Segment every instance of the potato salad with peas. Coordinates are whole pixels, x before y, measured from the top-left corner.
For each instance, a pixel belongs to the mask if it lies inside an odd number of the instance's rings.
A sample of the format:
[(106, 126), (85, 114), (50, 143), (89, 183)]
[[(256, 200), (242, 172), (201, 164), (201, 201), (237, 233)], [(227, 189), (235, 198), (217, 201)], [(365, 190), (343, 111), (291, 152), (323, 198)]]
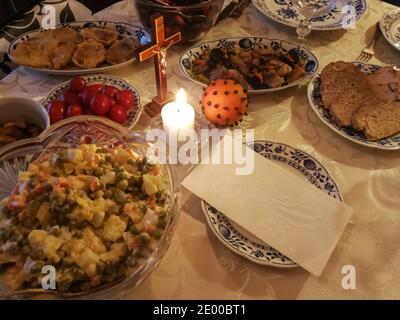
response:
[(30, 164), (26, 171), (20, 172), (17, 185), (12, 194), (0, 203), (0, 271), (2, 282), (11, 290), (30, 288), (41, 288), (42, 268), (46, 265), (54, 266), (56, 273), (56, 289), (61, 291), (78, 292), (111, 282), (129, 274), (152, 253), (162, 235), (168, 221), (169, 209), (169, 192), (163, 185), (159, 165), (151, 163), (128, 148), (121, 146), (110, 148), (100, 148), (93, 144), (83, 144), (78, 147), (65, 149), (61, 148), (38, 161)]

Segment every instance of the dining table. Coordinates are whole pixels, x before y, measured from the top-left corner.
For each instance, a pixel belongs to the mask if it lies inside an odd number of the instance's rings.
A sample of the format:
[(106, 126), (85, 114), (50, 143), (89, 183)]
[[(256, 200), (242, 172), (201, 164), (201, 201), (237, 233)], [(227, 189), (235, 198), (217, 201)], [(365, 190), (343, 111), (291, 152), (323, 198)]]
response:
[[(201, 206), (201, 200), (182, 187), (182, 206), (178, 226), (168, 250), (155, 271), (142, 283), (127, 295), (126, 299), (373, 299), (400, 299), (400, 179), (400, 151), (378, 150), (359, 145), (345, 139), (327, 127), (316, 115), (309, 105), (307, 97), (307, 84), (275, 92), (251, 96), (248, 112), (248, 127), (254, 129), (256, 140), (280, 142), (304, 151), (311, 155), (326, 167), (335, 180), (346, 203), (355, 209), (352, 218), (330, 258), (321, 276), (317, 277), (300, 268), (276, 268), (254, 263), (230, 251), (210, 230)], [(354, 61), (373, 36), (376, 24), (385, 12), (392, 10), (396, 6), (377, 0), (368, 0), (366, 12), (353, 28), (330, 31), (312, 31), (306, 41), (320, 61), (320, 70), (331, 61)], [(257, 36), (296, 42), (297, 38), (295, 29), (274, 21), (261, 14), (251, 2), (238, 18), (226, 20), (214, 27), (201, 41), (237, 36)], [(0, 81), (0, 96), (24, 96), (40, 101), (55, 87), (70, 78), (39, 73), (20, 67)], [(157, 90), (152, 60), (133, 63), (122, 69), (110, 72), (114, 76), (120, 77), (138, 89), (143, 103), (151, 101)], [(184, 77), (179, 68), (179, 55), (191, 45), (177, 45), (169, 48), (167, 61), (168, 87), (174, 94), (181, 88), (185, 89), (189, 102), (201, 112), (198, 100), (202, 93), (202, 87)], [(95, 14), (91, 19), (124, 22), (136, 25), (140, 23), (133, 1), (121, 1)], [(375, 53), (370, 63), (381, 65), (400, 65), (400, 52), (390, 46), (381, 35), (375, 43)], [(342, 284), (345, 273), (345, 266), (353, 266), (355, 271), (355, 287), (346, 289)], [(151, 119), (144, 111), (133, 130), (142, 131), (150, 127)]]

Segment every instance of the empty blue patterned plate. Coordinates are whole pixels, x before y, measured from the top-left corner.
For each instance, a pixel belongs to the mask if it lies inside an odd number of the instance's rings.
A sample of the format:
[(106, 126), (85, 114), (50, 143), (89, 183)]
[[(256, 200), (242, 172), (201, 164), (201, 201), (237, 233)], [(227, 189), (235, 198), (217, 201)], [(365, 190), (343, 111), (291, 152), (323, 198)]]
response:
[[(354, 129), (350, 127), (342, 127), (338, 126), (329, 112), (322, 104), (322, 99), (320, 91), (320, 87), (321, 81), (319, 76), (317, 76), (309, 83), (308, 90), (308, 100), (313, 110), (323, 123), (331, 129), (343, 137), (351, 141), (361, 145), (377, 149), (386, 150), (400, 150), (400, 134), (376, 141), (368, 141), (363, 132)], [(353, 62), (359, 67), (362, 72), (369, 74), (374, 72), (380, 68), (380, 66), (371, 64), (367, 64), (360, 62)]]
[[(202, 208), (211, 229), (218, 239), (227, 247), (234, 252), (258, 264), (284, 268), (298, 267), (298, 265), (294, 262), (270, 246), (254, 236), (229, 219), (222, 213), (204, 201), (202, 201)], [(280, 162), (283, 166), (288, 166), (289, 170), (294, 169), (297, 174), (304, 176), (306, 180), (329, 195), (343, 202), (337, 185), (327, 170), (323, 165), (310, 155), (303, 151), (281, 143), (266, 141), (256, 141), (249, 144), (249, 147), (267, 159)], [(266, 214), (269, 208), (266, 208)]]
[[(367, 5), (365, 0), (337, 0), (336, 5), (330, 12), (324, 15), (317, 17), (311, 18), (311, 30), (331, 30), (342, 29), (343, 27), (359, 20), (366, 11)], [(298, 12), (291, 0), (252, 0), (253, 3), (258, 10), (266, 16), (280, 23), (296, 28), (300, 21)]]

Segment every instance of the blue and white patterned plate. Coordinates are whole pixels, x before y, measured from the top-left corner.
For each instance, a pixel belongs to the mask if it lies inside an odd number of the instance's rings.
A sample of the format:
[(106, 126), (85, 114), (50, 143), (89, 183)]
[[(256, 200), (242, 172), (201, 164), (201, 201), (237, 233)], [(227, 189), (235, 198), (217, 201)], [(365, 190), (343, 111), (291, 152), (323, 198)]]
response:
[[(97, 84), (110, 85), (117, 87), (120, 90), (127, 90), (131, 91), (136, 98), (137, 102), (137, 107), (128, 110), (128, 117), (127, 121), (123, 125), (124, 127), (131, 128), (137, 123), (143, 110), (143, 106), (141, 105), (140, 96), (138, 90), (133, 86), (129, 84), (125, 81), (119, 78), (110, 75), (102, 74), (95, 74), (97, 75), (80, 76), (87, 81), (85, 82), (89, 85)], [(42, 104), (47, 111), (50, 102), (59, 98), (60, 95), (66, 91), (69, 87), (69, 81), (68, 81), (61, 84), (52, 90), (48, 96), (43, 100)]]
[[(322, 99), (320, 91), (320, 85), (321, 83), (320, 76), (316, 76), (309, 84), (307, 93), (309, 102), (313, 110), (323, 123), (327, 125), (331, 129), (343, 137), (351, 141), (361, 145), (377, 149), (386, 150), (400, 150), (400, 134), (376, 141), (368, 141), (363, 132), (354, 129), (350, 127), (341, 127), (336, 124), (329, 112), (322, 104)], [(367, 64), (359, 62), (353, 62), (365, 73), (370, 74), (381, 68), (379, 65)]]
[(400, 9), (394, 9), (384, 14), (380, 21), (380, 28), (382, 32), (382, 33), (386, 39), (392, 46), (398, 50), (400, 50)]
[[(84, 28), (93, 28), (91, 27), (108, 28), (117, 31), (120, 36), (124, 37), (128, 36), (138, 40), (141, 45), (145, 45), (151, 42), (151, 38), (148, 32), (144, 28), (124, 23), (120, 23), (105, 21), (82, 21), (78, 22), (69, 22), (58, 25), (55, 27), (65, 27), (79, 31)], [(124, 62), (118, 64), (112, 65), (106, 63), (100, 64), (97, 68), (87, 69), (82, 69), (71, 64), (67, 66), (63, 69), (57, 70), (38, 68), (27, 66), (23, 66), (26, 68), (48, 74), (61, 75), (67, 75), (72, 76), (74, 75), (89, 74), (107, 72), (119, 69), (137, 60), (136, 57), (132, 57), (132, 58)], [(8, 56), (12, 58), (12, 53), (18, 45), (20, 43), (28, 40), (37, 34), (44, 31), (44, 29), (39, 29), (34, 31), (30, 31), (16, 38), (10, 45), (8, 49)]]
[[(202, 208), (208, 223), (212, 231), (220, 241), (232, 251), (258, 264), (284, 268), (298, 267), (298, 265), (294, 262), (267, 244), (263, 242), (242, 228), (206, 202), (202, 200)], [(304, 176), (306, 180), (329, 195), (341, 201), (343, 201), (337, 185), (327, 170), (321, 163), (310, 155), (303, 151), (281, 143), (266, 141), (256, 141), (247, 145), (249, 147), (267, 159), (281, 163), (284, 166), (288, 166), (290, 171), (294, 169), (297, 174)]]
[(283, 86), (278, 88), (268, 89), (256, 89), (247, 91), (250, 94), (259, 94), (273, 92), (295, 86), (308, 81), (318, 72), (319, 64), (317, 57), (306, 47), (300, 44), (277, 39), (270, 39), (259, 37), (248, 37), (244, 38), (240, 37), (234, 37), (232, 38), (224, 38), (199, 44), (188, 49), (181, 55), (179, 64), (181, 71), (185, 77), (203, 86), (207, 86), (207, 83), (201, 81), (192, 71), (192, 60), (200, 56), (204, 51), (208, 51), (214, 48), (223, 48), (232, 49), (239, 48), (243, 50), (252, 50), (258, 48), (265, 48), (272, 49), (275, 51), (281, 51), (284, 53), (293, 52), (304, 60), (306, 74), (299, 79)]
[[(359, 20), (366, 10), (367, 5), (365, 0), (337, 0), (336, 5), (329, 13), (319, 17), (312, 18), (311, 23), (311, 29), (316, 30), (331, 30), (342, 29), (344, 25), (348, 25), (349, 21), (355, 21)], [(266, 16), (278, 22), (296, 28), (299, 23), (299, 15), (291, 0), (252, 0), (253, 3), (258, 10)]]

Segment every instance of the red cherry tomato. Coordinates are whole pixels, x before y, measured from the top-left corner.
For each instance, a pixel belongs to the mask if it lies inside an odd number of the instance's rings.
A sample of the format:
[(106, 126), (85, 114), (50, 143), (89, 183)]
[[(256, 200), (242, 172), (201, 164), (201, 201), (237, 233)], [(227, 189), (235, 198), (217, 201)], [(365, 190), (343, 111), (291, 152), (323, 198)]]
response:
[(69, 85), (69, 90), (77, 94), (86, 86), (86, 82), (83, 78), (79, 77), (75, 77), (71, 79)]
[(60, 96), (60, 100), (67, 106), (74, 104), (80, 104), (81, 102), (81, 100), (78, 95), (74, 94), (74, 93), (67, 91), (66, 91)]
[(111, 98), (110, 99), (110, 105), (111, 107), (115, 105), (116, 105), (116, 103), (115, 99)]
[(81, 105), (77, 104), (73, 104), (68, 107), (66, 115), (69, 117), (81, 115), (83, 114), (83, 109)]
[(63, 119), (64, 119), (65, 110), (65, 106), (63, 102), (59, 100), (55, 100), (51, 102), (50, 103), (48, 109), (50, 120), (51, 124), (53, 124)]
[(95, 86), (88, 86), (84, 88), (80, 91), (78, 95), (80, 98), (83, 106), (87, 108), (89, 108), (91, 99), (95, 94), (102, 86), (98, 87), (98, 85), (93, 85)]
[(90, 101), (90, 109), (93, 114), (101, 116), (105, 116), (110, 110), (111, 106), (110, 98), (107, 96), (99, 92), (96, 92), (93, 96)]
[(120, 124), (122, 124), (126, 122), (127, 118), (127, 113), (124, 107), (123, 107), (119, 105), (116, 105), (112, 107), (108, 115), (108, 118)]
[(102, 93), (110, 97), (115, 98), (119, 91), (119, 89), (113, 86), (106, 85), (101, 89), (101, 93)]
[(93, 85), (89, 85), (85, 87), (90, 91), (95, 92), (96, 92), (101, 90), (103, 86), (104, 85), (99, 84), (95, 84)]
[(127, 110), (131, 108), (134, 104), (135, 98), (132, 92), (128, 90), (123, 90), (119, 92), (116, 97), (116, 102), (126, 109)]
[(78, 95), (81, 100), (83, 106), (87, 108), (89, 107), (90, 101), (93, 95), (89, 89), (88, 91), (86, 86), (85, 88), (80, 91)]

